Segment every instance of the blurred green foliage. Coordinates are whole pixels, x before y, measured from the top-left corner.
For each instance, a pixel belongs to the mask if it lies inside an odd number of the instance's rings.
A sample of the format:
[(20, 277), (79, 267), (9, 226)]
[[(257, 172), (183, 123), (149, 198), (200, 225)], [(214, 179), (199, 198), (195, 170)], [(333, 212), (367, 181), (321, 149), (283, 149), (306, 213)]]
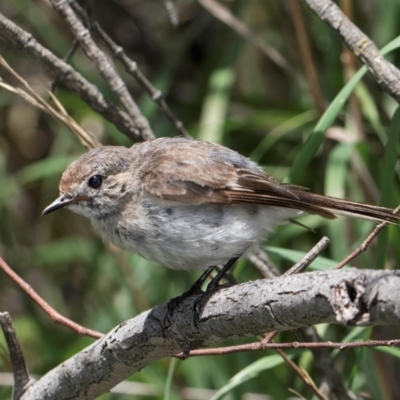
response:
[[(343, 45), (334, 32), (303, 7), (303, 12), (323, 103), (318, 105), (323, 109), (336, 104), (336, 112), (321, 119), (310, 90), (299, 52), (298, 38), (290, 11), (286, 2), (244, 1), (235, 0), (222, 2), (265, 43), (279, 51), (296, 73), (291, 74), (276, 65), (258, 48), (212, 16), (194, 0), (175, 1), (182, 23), (176, 30), (172, 26), (161, 0), (108, 1), (94, 2), (93, 14), (104, 28), (139, 66), (158, 89), (162, 90), (169, 105), (194, 137), (221, 143), (255, 159), (280, 180), (288, 176), (296, 183), (317, 192), (373, 203), (381, 202), (380, 188), (391, 188), (391, 195), (383, 201), (391, 207), (399, 203), (399, 167), (394, 150), (386, 161), (385, 143), (390, 140), (389, 150), (398, 145), (398, 130), (388, 139), (387, 134), (396, 103), (367, 75), (355, 87), (352, 101), (344, 101), (339, 92), (351, 88), (346, 82), (352, 64), (346, 62)], [(124, 320), (180, 294), (196, 280), (197, 273), (178, 272), (159, 267), (135, 255), (120, 252), (103, 243), (93, 231), (88, 221), (66, 210), (41, 218), (41, 210), (55, 198), (60, 174), (68, 163), (84, 152), (78, 140), (67, 129), (14, 95), (0, 90), (0, 255), (57, 310), (82, 325), (105, 332)], [(132, 377), (132, 381), (150, 384), (155, 396), (135, 395), (135, 399), (163, 398), (166, 387), (170, 399), (187, 398), (183, 388), (192, 387), (230, 392), (233, 399), (243, 398), (245, 393), (267, 394), (275, 399), (290, 398), (289, 387), (310, 399), (313, 393), (276, 354), (239, 353), (220, 357), (207, 357), (176, 361), (170, 375), (171, 360), (160, 360)], [(54, 323), (12, 282), (0, 272), (0, 310), (10, 311), (32, 375), (43, 374), (92, 342)], [(370, 222), (341, 219), (327, 222), (313, 215), (300, 221), (317, 232), (313, 233), (295, 225), (281, 226), (269, 240), (267, 252), (282, 272), (306, 252), (325, 234), (331, 238), (332, 245), (312, 267), (318, 269), (330, 268), (361, 243), (373, 226)], [(333, 352), (335, 363), (347, 385), (357, 393), (370, 393), (373, 398), (393, 398), (390, 394), (400, 392), (398, 374), (400, 353), (394, 349), (381, 349), (390, 355), (370, 349), (354, 349), (341, 353)], [(61, 57), (71, 48), (72, 35), (46, 1), (4, 0), (0, 5), (0, 12), (30, 32), (44, 45)], [(364, 1), (351, 1), (354, 22), (381, 47), (400, 35), (400, 3), (396, 0)], [(104, 144), (130, 145), (130, 141), (73, 94), (57, 89), (55, 93), (70, 114), (87, 130), (97, 135)], [(17, 71), (43, 94), (51, 79), (41, 66), (25, 54), (0, 41), (0, 52)], [(124, 71), (120, 63), (114, 62), (157, 136), (173, 136), (174, 131), (157, 106)], [(319, 326), (318, 330), (324, 340), (340, 341), (369, 338), (399, 338), (398, 328), (354, 329), (339, 326)], [(387, 229), (388, 240), (379, 243), (380, 267), (396, 268), (400, 258), (400, 228), (391, 227)], [(113, 102), (113, 95), (79, 48), (70, 63)], [(308, 371), (318, 385), (320, 379), (308, 351), (289, 352), (293, 360)], [(358, 267), (377, 268), (375, 243), (352, 264)], [(251, 265), (237, 269), (239, 282), (258, 278), (259, 274)], [(10, 371), (10, 367), (4, 342), (0, 338), (0, 372)], [(277, 341), (302, 340), (297, 331), (278, 334)], [(312, 131), (320, 134), (310, 154), (304, 144)], [(103, 400), (129, 399), (132, 395), (115, 393), (102, 396)], [(386, 57), (399, 66), (399, 51), (392, 51)], [(10, 398), (10, 388), (0, 386), (0, 399)], [(0, 76), (7, 81), (16, 83), (1, 70)], [(385, 183), (381, 178), (391, 176), (396, 175)]]

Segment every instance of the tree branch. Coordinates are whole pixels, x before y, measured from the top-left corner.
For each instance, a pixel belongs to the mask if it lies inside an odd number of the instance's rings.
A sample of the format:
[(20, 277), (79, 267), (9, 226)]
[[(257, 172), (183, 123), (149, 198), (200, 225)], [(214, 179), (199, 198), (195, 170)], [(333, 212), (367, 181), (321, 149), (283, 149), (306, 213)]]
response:
[(56, 56), (49, 50), (41, 45), (32, 35), (16, 25), (10, 20), (0, 13), (0, 37), (4, 38), (9, 44), (19, 49), (38, 60), (56, 80), (58, 84), (67, 89), (74, 92), (87, 103), (90, 107), (116, 126), (121, 131), (133, 140), (145, 140), (155, 137), (152, 133), (146, 136), (138, 128), (128, 113), (120, 109), (113, 104), (107, 101), (97, 87), (86, 80), (82, 75), (77, 72), (68, 64)]
[(256, 335), (269, 331), (285, 331), (324, 322), (351, 325), (400, 325), (400, 293), (397, 289), (400, 284), (400, 271), (380, 271), (349, 269), (293, 275), (269, 280), (254, 281), (220, 290), (209, 299), (204, 308), (197, 326), (193, 323), (193, 307), (198, 295), (187, 299), (175, 310), (169, 326), (165, 327), (163, 323), (168, 305), (159, 306), (119, 325), (104, 337), (51, 371), (27, 389), (21, 399), (61, 399), (68, 393), (68, 398), (91, 399), (109, 390), (119, 382), (156, 360), (176, 354), (181, 350), (185, 351), (235, 338)]
[(347, 18), (337, 5), (330, 0), (302, 0), (317, 16), (333, 28), (339, 35), (345, 44), (355, 55), (366, 66), (377, 82), (385, 91), (400, 103), (400, 71), (391, 63), (386, 60), (380, 53), (378, 49), (368, 36), (367, 36)]
[(59, 313), (52, 307), (25, 281), (17, 274), (13, 271), (11, 267), (0, 257), (0, 269), (8, 275), (30, 298), (55, 322), (65, 326), (81, 335), (90, 337), (99, 338), (103, 336), (103, 334), (84, 327), (65, 317)]
[(103, 51), (101, 51), (92, 38), (90, 32), (79, 19), (70, 5), (68, 1), (62, 0), (50, 0), (53, 6), (66, 22), (87, 56), (93, 63), (99, 73), (107, 83), (113, 92), (122, 103), (126, 111), (132, 119), (141, 137), (149, 139), (153, 135), (151, 129), (147, 120), (141, 112), (129, 92), (125, 83), (117, 73)]
[[(85, 20), (90, 29), (94, 31), (108, 47), (115, 57), (120, 60), (129, 74), (134, 77), (143, 90), (147, 92), (151, 99), (157, 103), (161, 111), (169, 121), (177, 134), (190, 138), (191, 137), (185, 128), (182, 122), (178, 120), (168, 105), (161, 91), (155, 88), (138, 67), (137, 63), (128, 57), (123, 48), (115, 43), (112, 39), (102, 28), (98, 22), (89, 17), (88, 13), (75, 1), (71, 1), (71, 6), (76, 13), (84, 20)], [(170, 2), (165, 2), (166, 8), (172, 12), (174, 5)], [(171, 13), (170, 18), (172, 19)]]
[(34, 382), (34, 381), (29, 375), (26, 365), (24, 356), (9, 314), (6, 312), (0, 312), (0, 325), (6, 340), (9, 351), (11, 363), (13, 370), (14, 383), (13, 394), (13, 399), (19, 399), (28, 386)]

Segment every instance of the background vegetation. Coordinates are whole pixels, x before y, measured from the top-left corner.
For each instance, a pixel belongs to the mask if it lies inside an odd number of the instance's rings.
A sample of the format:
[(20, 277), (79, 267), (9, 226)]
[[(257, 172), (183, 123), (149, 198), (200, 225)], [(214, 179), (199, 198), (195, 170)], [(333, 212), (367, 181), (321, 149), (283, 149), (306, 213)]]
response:
[[(170, 107), (194, 137), (223, 144), (253, 158), (278, 179), (284, 179), (305, 141), (323, 113), (359, 66), (345, 49), (333, 31), (301, 5), (300, 13), (288, 2), (254, 0), (221, 2), (254, 33), (256, 40), (245, 39), (193, 0), (176, 1), (181, 23), (174, 29), (161, 0), (107, 0), (93, 3), (92, 13), (102, 26), (140, 67), (150, 81), (163, 92)], [(197, 274), (161, 268), (135, 255), (124, 253), (102, 242), (86, 220), (66, 210), (41, 218), (41, 211), (56, 197), (59, 177), (67, 164), (85, 151), (76, 137), (62, 125), (7, 91), (0, 90), (0, 255), (57, 310), (82, 325), (105, 332), (124, 320), (180, 294), (195, 281)], [(373, 203), (399, 204), (399, 169), (397, 164), (395, 182), (383, 180), (392, 170), (384, 162), (388, 128), (397, 103), (379, 88), (371, 76), (366, 75), (327, 132), (322, 147), (294, 182), (319, 193)], [(221, 357), (192, 358), (185, 361), (161, 360), (132, 377), (130, 381), (150, 384), (131, 388), (145, 391), (134, 398), (163, 398), (165, 392), (172, 398), (211, 398), (211, 392), (189, 392), (187, 388), (219, 390), (237, 373), (263, 357), (264, 363), (254, 377), (231, 391), (234, 399), (257, 393), (281, 400), (293, 396), (290, 387), (306, 398), (312, 398), (312, 392), (277, 354), (268, 351), (264, 354), (234, 354)], [(0, 275), (0, 309), (10, 311), (32, 374), (43, 374), (92, 342), (54, 323), (9, 279)], [(324, 255), (332, 263), (318, 261), (311, 268), (325, 268), (342, 259), (364, 239), (373, 226), (370, 222), (341, 219), (329, 222), (310, 215), (300, 220), (316, 233), (295, 225), (281, 226), (270, 239), (266, 250), (282, 273), (324, 235), (329, 235), (332, 243)], [(346, 384), (356, 393), (368, 393), (372, 399), (393, 398), (400, 390), (398, 378), (399, 358), (371, 349), (356, 349), (332, 354)], [(40, 42), (62, 58), (71, 49), (73, 37), (66, 26), (47, 1), (5, 0), (0, 3), (0, 12), (31, 33)], [(364, 1), (342, 0), (341, 4), (354, 22), (381, 48), (400, 34), (400, 3), (396, 0)], [(55, 94), (70, 114), (85, 130), (93, 132), (105, 144), (131, 145), (131, 141), (76, 96), (57, 88)], [(400, 228), (391, 227), (353, 265), (364, 268), (396, 268), (400, 258)], [(33, 86), (44, 95), (52, 79), (41, 66), (23, 53), (0, 41), (0, 53)], [(158, 138), (176, 134), (158, 107), (124, 71), (119, 62), (114, 62)], [(316, 328), (324, 340), (338, 341), (355, 339), (400, 337), (398, 328), (358, 329), (321, 325)], [(79, 47), (69, 62), (111, 100), (116, 100)], [(306, 369), (318, 384), (311, 353), (307, 351), (288, 352), (296, 363)], [(257, 279), (260, 275), (254, 267), (243, 261), (234, 272), (238, 281)], [(281, 53), (286, 67), (278, 66), (263, 51), (262, 46), (270, 46)], [(10, 371), (6, 346), (0, 341), (0, 371)], [(277, 336), (277, 341), (301, 340), (297, 332), (287, 332)], [(102, 400), (132, 398), (132, 393), (103, 395)], [(303, 32), (312, 52), (305, 55), (301, 40)], [(1, 386), (0, 399), (10, 398), (10, 387)], [(399, 66), (399, 52), (391, 52), (387, 57)], [(381, 188), (385, 183), (392, 193), (382, 199)], [(16, 83), (3, 69), (0, 75), (7, 82)], [(313, 64), (316, 70), (316, 80), (308, 75)], [(305, 31), (295, 27), (303, 19)]]

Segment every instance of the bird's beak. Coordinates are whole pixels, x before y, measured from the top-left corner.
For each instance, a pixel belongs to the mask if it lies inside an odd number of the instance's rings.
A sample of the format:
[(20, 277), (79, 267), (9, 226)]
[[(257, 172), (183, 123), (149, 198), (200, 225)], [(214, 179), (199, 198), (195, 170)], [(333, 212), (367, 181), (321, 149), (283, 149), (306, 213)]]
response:
[(42, 216), (50, 213), (56, 210), (64, 207), (69, 205), (70, 204), (74, 201), (74, 198), (69, 197), (63, 194), (64, 195), (61, 195), (53, 202), (47, 207), (43, 210), (42, 215)]

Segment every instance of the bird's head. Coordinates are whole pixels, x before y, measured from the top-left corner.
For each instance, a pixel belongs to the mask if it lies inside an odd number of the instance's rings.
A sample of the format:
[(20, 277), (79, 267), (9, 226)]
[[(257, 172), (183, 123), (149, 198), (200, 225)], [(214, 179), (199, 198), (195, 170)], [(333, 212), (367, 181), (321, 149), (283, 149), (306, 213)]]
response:
[(122, 200), (131, 191), (130, 182), (132, 181), (131, 160), (131, 156), (128, 148), (112, 146), (102, 146), (94, 149), (83, 155), (78, 159), (70, 164), (64, 172), (61, 178), (59, 186), (60, 196), (43, 211), (42, 216), (59, 209), (65, 207), (92, 220), (92, 219), (105, 218), (116, 213), (121, 206)]

